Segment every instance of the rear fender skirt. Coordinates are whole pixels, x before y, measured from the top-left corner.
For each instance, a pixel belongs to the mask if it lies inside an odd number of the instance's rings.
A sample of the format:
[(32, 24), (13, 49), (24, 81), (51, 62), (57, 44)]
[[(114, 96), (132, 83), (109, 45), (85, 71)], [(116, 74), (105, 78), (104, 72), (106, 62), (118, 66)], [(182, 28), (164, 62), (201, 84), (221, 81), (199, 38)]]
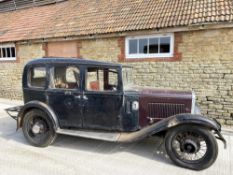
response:
[(120, 138), (119, 136), (118, 142), (131, 142), (135, 141), (140, 140), (149, 136), (151, 136), (162, 131), (165, 131), (171, 128), (175, 127), (179, 125), (188, 124), (192, 124), (202, 126), (207, 128), (213, 130), (219, 135), (221, 130), (221, 125), (217, 122), (213, 120), (203, 116), (195, 114), (183, 113), (185, 114), (180, 114), (167, 118), (149, 126), (142, 129), (136, 132), (128, 133), (121, 133)]
[(39, 109), (45, 112), (51, 120), (53, 122), (55, 131), (59, 128), (59, 125), (57, 117), (53, 110), (46, 104), (39, 101), (31, 101), (27, 103), (26, 103), (22, 108), (19, 113), (17, 119), (17, 129), (18, 129), (22, 126), (22, 122), (25, 115), (29, 110), (34, 109)]

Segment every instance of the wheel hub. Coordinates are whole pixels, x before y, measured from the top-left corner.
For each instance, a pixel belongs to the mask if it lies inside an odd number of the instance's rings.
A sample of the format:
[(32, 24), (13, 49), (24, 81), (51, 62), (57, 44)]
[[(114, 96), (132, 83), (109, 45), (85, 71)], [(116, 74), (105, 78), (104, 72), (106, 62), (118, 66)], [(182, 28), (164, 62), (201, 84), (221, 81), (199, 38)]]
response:
[(194, 141), (190, 139), (186, 139), (183, 144), (182, 146), (182, 150), (185, 152), (190, 153), (192, 153), (190, 154), (198, 152), (199, 148), (198, 144)]
[(34, 134), (38, 134), (42, 132), (43, 128), (43, 125), (39, 123), (35, 123), (32, 127), (32, 131)]

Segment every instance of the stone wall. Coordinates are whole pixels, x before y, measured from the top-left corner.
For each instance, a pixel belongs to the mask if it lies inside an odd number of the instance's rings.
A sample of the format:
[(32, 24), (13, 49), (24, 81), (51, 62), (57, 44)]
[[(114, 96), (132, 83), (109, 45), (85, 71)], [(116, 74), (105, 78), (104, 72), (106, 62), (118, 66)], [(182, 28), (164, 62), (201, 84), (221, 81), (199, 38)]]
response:
[(136, 63), (130, 63), (136, 68), (135, 75), (135, 80), (137, 84), (144, 85), (153, 86), (161, 88), (169, 88), (185, 90), (195, 90), (197, 97), (197, 101), (201, 108), (202, 113), (214, 118), (216, 118), (222, 123), (232, 125), (233, 123), (233, 30), (226, 29), (224, 30), (214, 30), (194, 32), (187, 32), (182, 34), (182, 44), (180, 44), (179, 49), (182, 54), (182, 61), (174, 62), (158, 62)]
[[(181, 43), (179, 43), (178, 50), (182, 55), (181, 61), (171, 61), (173, 62), (165, 61), (125, 62), (122, 64), (132, 65), (134, 68), (134, 82), (139, 85), (146, 86), (152, 86), (160, 88), (164, 88), (184, 90), (192, 90), (196, 92), (197, 102), (201, 108), (202, 113), (210, 117), (217, 118), (222, 123), (230, 125), (233, 125), (233, 29), (223, 29), (219, 30), (211, 30), (187, 32), (183, 32), (178, 34), (181, 38)], [(86, 58), (105, 59), (105, 60), (117, 62), (121, 48), (117, 47), (118, 40), (116, 37), (111, 39), (91, 40), (82, 42), (82, 47), (80, 51), (82, 57)]]
[(99, 39), (87, 40), (81, 41), (80, 56), (84, 58), (88, 58), (97, 60), (101, 61), (102, 60), (113, 62), (117, 62), (118, 55), (120, 54), (120, 49), (118, 46), (118, 39), (116, 38), (110, 38), (106, 39)]
[(38, 58), (44, 56), (45, 53), (43, 49), (42, 44), (34, 44), (32, 45), (17, 45), (17, 50), (16, 48), (17, 54), (17, 61), (0, 62), (0, 98), (18, 99), (22, 99), (22, 73), (24, 65), (31, 59), (34, 58)]
[[(127, 62), (123, 62), (123, 64), (131, 65), (135, 68), (133, 77), (135, 84), (146, 86), (152, 86), (160, 88), (164, 88), (184, 90), (195, 90), (197, 97), (197, 103), (200, 105), (202, 113), (210, 117), (216, 118), (222, 123), (230, 125), (233, 125), (233, 29), (217, 29), (215, 30), (209, 30), (186, 32), (177, 33), (175, 36), (179, 36), (181, 40), (178, 45), (178, 52), (182, 54), (180, 61), (153, 61)], [(19, 45), (17, 51), (20, 63), (9, 63), (0, 62), (0, 84), (0, 97), (11, 98), (22, 98), (21, 87), (21, 77), (24, 64), (31, 58), (41, 57), (45, 55), (42, 44), (34, 44), (32, 45)], [(119, 44), (119, 38), (110, 38), (106, 39), (92, 39), (79, 41), (79, 52), (82, 58), (90, 58), (98, 60), (104, 60), (113, 62), (117, 62), (123, 50)]]

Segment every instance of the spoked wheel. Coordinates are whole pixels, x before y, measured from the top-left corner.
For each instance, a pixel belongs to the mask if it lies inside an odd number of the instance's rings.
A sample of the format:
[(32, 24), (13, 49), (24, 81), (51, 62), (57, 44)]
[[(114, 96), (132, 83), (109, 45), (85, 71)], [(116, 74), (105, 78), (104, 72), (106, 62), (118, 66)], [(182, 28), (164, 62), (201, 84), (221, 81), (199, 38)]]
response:
[(48, 146), (49, 145), (53, 143), (56, 137), (56, 132), (54, 131), (53, 124), (46, 114), (43, 111), (35, 109), (36, 110), (32, 110), (27, 113), (26, 114), (23, 120), (23, 132), (25, 137), (28, 141), (30, 143), (35, 146), (42, 147)]
[(199, 126), (182, 125), (184, 126), (179, 126), (175, 128), (174, 128), (167, 133), (165, 142), (165, 146), (167, 153), (173, 162), (180, 166), (196, 170), (201, 170), (207, 168), (212, 165), (215, 161), (217, 157), (218, 153), (218, 148), (216, 140), (213, 134), (208, 130)]

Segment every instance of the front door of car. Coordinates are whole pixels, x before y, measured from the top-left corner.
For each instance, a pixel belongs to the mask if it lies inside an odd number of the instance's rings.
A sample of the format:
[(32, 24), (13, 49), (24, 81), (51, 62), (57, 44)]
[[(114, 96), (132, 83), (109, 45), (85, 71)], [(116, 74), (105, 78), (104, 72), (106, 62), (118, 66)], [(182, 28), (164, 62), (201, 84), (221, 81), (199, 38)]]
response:
[(81, 95), (82, 95), (81, 90), (80, 81), (81, 83), (80, 76), (80, 71), (78, 67), (74, 66), (70, 65), (72, 66), (56, 66), (50, 69), (50, 79), (51, 79), (50, 83), (50, 87), (48, 90), (48, 96), (49, 106), (52, 107), (58, 118), (59, 124), (61, 128), (82, 128), (82, 108), (83, 110)]
[(117, 130), (120, 126), (120, 119), (121, 111), (123, 100), (122, 86), (119, 79), (120, 78), (119, 74), (119, 70), (115, 68), (108, 68), (86, 67), (85, 83), (83, 99), (84, 101), (84, 106), (83, 115), (84, 113), (83, 122), (83, 128), (88, 129), (114, 130)]

